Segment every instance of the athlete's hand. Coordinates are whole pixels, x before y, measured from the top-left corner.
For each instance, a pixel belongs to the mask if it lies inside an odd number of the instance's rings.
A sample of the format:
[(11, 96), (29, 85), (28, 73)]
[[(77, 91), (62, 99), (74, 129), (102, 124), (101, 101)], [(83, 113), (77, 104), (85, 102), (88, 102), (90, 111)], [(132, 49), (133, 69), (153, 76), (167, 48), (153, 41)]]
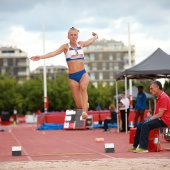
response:
[(37, 61), (41, 59), (40, 56), (32, 56), (30, 59), (34, 61)]
[(98, 35), (94, 32), (92, 32), (92, 35), (98, 38)]

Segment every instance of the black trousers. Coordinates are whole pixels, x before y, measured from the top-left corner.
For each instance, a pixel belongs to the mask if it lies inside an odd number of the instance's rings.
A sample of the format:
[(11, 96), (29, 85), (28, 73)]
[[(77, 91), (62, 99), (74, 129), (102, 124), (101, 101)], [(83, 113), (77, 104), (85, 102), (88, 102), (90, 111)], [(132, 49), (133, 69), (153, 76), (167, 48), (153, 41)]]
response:
[(147, 122), (140, 122), (137, 126), (137, 128), (134, 139), (134, 144), (132, 145), (136, 148), (138, 145), (139, 143), (139, 147), (143, 149), (148, 149), (148, 140), (150, 132), (152, 129), (161, 127), (165, 127), (167, 126), (161, 119), (157, 118), (158, 119), (151, 120)]
[[(126, 131), (126, 121), (125, 110), (120, 110), (122, 123), (122, 131)], [(129, 118), (130, 109), (127, 109), (127, 130), (129, 130), (130, 129), (128, 125), (128, 116)]]
[(108, 128), (108, 123), (117, 123), (111, 119), (105, 119), (104, 122), (104, 126), (103, 127), (106, 132)]

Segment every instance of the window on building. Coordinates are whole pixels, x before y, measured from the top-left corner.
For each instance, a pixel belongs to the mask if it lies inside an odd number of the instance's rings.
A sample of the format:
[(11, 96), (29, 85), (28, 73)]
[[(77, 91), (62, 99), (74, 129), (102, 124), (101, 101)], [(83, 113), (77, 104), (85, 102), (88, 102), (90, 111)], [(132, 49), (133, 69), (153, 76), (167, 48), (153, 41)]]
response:
[(4, 67), (3, 69), (2, 67), (1, 72), (3, 74), (6, 72)]
[(39, 73), (43, 73), (43, 69), (38, 70), (41, 72)]
[(98, 55), (98, 60), (103, 60), (103, 55), (104, 54), (100, 53)]
[(111, 53), (109, 56), (109, 60), (112, 61), (113, 59), (113, 55)]
[(121, 60), (121, 53), (116, 53), (116, 60)]
[(19, 68), (18, 75), (26, 75), (26, 68)]
[(128, 53), (124, 53), (124, 59), (128, 59), (129, 57)]
[(47, 69), (47, 72), (50, 73), (51, 73), (52, 70), (51, 69)]
[(114, 78), (114, 73), (112, 72), (110, 72), (110, 74), (109, 78), (112, 79)]
[(97, 63), (92, 63), (92, 70), (97, 70)]
[(87, 55), (85, 55), (84, 58), (85, 61), (89, 61), (89, 56)]
[(3, 51), (2, 49), (2, 53), (15, 53), (15, 51), (13, 50), (5, 50)]
[(103, 80), (103, 73), (99, 73), (99, 80)]
[(129, 65), (129, 60), (125, 59), (124, 60), (124, 65)]
[(107, 69), (107, 64), (106, 63), (102, 63), (102, 69), (105, 70)]
[(109, 70), (113, 70), (113, 63), (109, 63)]
[(116, 70), (119, 70), (119, 67), (118, 66), (114, 66), (115, 71)]
[(3, 66), (8, 66), (8, 62), (7, 58), (4, 58), (3, 61)]
[(95, 58), (94, 54), (90, 54), (90, 61), (94, 61), (95, 59)]
[(115, 61), (114, 66), (118, 66), (118, 62), (116, 62)]
[(88, 64), (85, 64), (85, 69), (88, 73), (89, 72), (89, 68)]
[(19, 66), (26, 66), (26, 60), (19, 60), (17, 64)]
[(91, 80), (95, 80), (95, 73), (90, 73), (90, 78)]
[(119, 70), (119, 64), (118, 63), (114, 63), (114, 70)]

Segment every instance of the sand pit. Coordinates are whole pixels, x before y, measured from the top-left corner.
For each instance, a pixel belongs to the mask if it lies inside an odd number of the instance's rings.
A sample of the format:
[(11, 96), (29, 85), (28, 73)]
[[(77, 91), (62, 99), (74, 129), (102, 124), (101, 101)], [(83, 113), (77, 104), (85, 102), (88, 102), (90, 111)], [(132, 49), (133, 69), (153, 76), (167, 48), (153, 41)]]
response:
[(159, 169), (165, 170), (169, 170), (170, 168), (170, 159), (165, 158), (161, 159), (149, 158), (151, 159), (146, 158), (130, 159), (116, 158), (112, 158), (114, 159), (103, 159), (88, 161), (77, 161), (71, 160), (67, 161), (63, 160), (57, 161), (39, 161), (19, 162), (1, 162), (0, 165), (0, 170), (52, 170), (56, 169), (61, 170), (110, 170), (136, 170), (161, 170)]

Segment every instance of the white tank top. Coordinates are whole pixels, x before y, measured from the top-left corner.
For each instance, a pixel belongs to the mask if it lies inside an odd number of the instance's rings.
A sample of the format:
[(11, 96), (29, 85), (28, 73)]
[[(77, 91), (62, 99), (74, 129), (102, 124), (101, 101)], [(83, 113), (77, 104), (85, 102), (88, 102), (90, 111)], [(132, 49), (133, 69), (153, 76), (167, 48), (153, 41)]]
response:
[(74, 47), (70, 47), (72, 46), (68, 43), (68, 50), (66, 54), (65, 55), (66, 60), (67, 62), (71, 60), (84, 60), (84, 53), (82, 48), (78, 43), (77, 46), (73, 48)]

